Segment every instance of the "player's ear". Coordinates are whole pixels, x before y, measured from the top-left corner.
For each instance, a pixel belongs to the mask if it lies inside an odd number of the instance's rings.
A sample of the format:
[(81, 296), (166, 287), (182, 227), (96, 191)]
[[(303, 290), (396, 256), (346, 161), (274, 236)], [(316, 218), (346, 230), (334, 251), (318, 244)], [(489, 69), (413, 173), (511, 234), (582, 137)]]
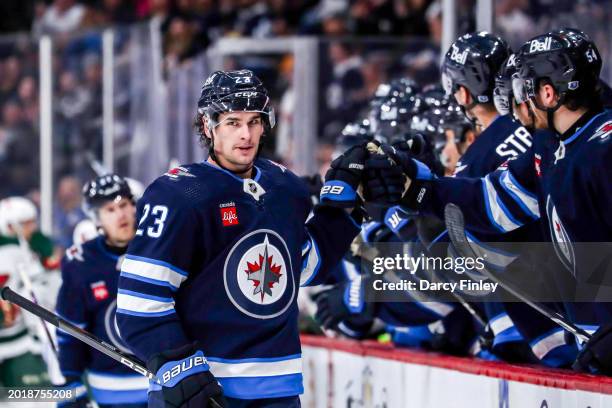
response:
[(471, 104), (470, 95), (468, 91), (464, 86), (460, 85), (457, 90), (454, 94), (456, 100), (459, 105), (467, 105)]
[(538, 95), (543, 106), (550, 107), (554, 107), (557, 103), (558, 96), (554, 88), (551, 84), (545, 83), (540, 86), (539, 91), (539, 95)]
[(211, 135), (209, 127), (209, 120), (204, 114), (201, 119), (202, 121), (202, 128), (204, 132), (205, 137), (208, 139), (212, 138), (211, 137)]
[(466, 150), (475, 140), (476, 136), (474, 131), (470, 130), (469, 129), (466, 133), (465, 138), (465, 142)]

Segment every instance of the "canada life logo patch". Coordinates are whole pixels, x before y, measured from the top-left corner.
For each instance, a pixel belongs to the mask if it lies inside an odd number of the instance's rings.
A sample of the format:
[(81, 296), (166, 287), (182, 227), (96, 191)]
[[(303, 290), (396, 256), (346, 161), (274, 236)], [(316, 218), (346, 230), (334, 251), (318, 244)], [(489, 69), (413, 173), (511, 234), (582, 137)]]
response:
[(239, 225), (239, 223), (236, 206), (234, 202), (223, 203), (219, 205), (222, 224), (225, 227)]
[(261, 229), (248, 234), (238, 241), (229, 251), (224, 267), (224, 285), (229, 299), (241, 312), (251, 317), (262, 319), (274, 318), (285, 312), (291, 304), (295, 296), (296, 291), (290, 255), (286, 244), (282, 237), (274, 231), (266, 229)]
[(97, 301), (101, 301), (107, 299), (109, 296), (109, 292), (104, 281), (97, 281), (99, 282), (95, 282), (90, 285), (91, 290), (94, 297)]

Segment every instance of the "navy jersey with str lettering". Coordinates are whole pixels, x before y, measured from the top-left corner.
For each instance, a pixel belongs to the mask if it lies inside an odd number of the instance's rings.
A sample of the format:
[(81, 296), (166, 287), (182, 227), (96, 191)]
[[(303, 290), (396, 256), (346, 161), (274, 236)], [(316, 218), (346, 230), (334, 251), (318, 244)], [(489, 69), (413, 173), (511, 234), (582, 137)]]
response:
[[(504, 233), (541, 218), (548, 231), (558, 257), (565, 268), (578, 282), (583, 282), (592, 276), (592, 266), (602, 259), (594, 259), (592, 251), (585, 255), (575, 243), (584, 242), (609, 242), (612, 231), (612, 216), (609, 210), (612, 203), (612, 188), (608, 178), (612, 171), (612, 113), (608, 110), (601, 112), (586, 112), (563, 138), (548, 131), (538, 131), (531, 151), (508, 163), (508, 168), (498, 170), (480, 178), (440, 179), (434, 181), (430, 209), (439, 215), (443, 213), (444, 203), (453, 202), (460, 206), (463, 211), (468, 229), (485, 233), (499, 232)], [(587, 330), (595, 330), (599, 323), (609, 318), (609, 303), (592, 304), (567, 305), (576, 308), (570, 315)], [(600, 251), (603, 257), (610, 251)]]

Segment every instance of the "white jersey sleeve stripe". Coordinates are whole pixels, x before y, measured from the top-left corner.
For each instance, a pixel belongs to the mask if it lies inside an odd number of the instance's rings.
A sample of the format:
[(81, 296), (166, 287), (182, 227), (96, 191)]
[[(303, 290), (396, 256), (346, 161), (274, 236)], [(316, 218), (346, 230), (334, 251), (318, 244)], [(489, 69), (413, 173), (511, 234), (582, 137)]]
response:
[(182, 283), (187, 279), (186, 276), (171, 268), (165, 265), (154, 263), (152, 261), (146, 261), (142, 258), (136, 259), (126, 257), (123, 261), (121, 267), (121, 271), (133, 275), (156, 281), (167, 282), (174, 288), (179, 288)]
[(485, 202), (488, 216), (492, 224), (498, 228), (501, 232), (508, 232), (520, 227), (522, 225), (512, 218), (509, 212), (500, 199), (495, 189), (488, 176), (483, 178), (483, 185)]
[(135, 312), (139, 314), (150, 315), (158, 315), (161, 313), (174, 311), (174, 301), (162, 301), (148, 297), (143, 297), (147, 295), (137, 296), (133, 294), (124, 293), (120, 291), (117, 296), (117, 308), (119, 313), (123, 312), (127, 314), (131, 312)]
[(218, 378), (233, 377), (268, 377), (293, 374), (300, 374), (302, 369), (302, 361), (301, 357), (286, 360), (265, 362), (265, 361), (235, 363), (230, 360), (220, 359), (213, 357), (208, 357), (207, 359), (210, 366), (210, 370), (213, 375)]

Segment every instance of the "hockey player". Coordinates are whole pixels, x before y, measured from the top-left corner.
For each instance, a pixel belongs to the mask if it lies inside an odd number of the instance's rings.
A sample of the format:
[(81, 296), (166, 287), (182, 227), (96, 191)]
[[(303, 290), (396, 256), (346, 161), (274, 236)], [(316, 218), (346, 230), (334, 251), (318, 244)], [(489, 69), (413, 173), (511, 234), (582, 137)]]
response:
[(250, 70), (213, 72), (204, 83), (198, 105), (197, 124), (210, 155), (206, 161), (172, 169), (149, 186), (138, 204), (139, 225), (123, 264), (119, 288), (117, 317), (122, 337), (162, 380), (161, 385), (152, 383), (149, 392), (149, 407), (203, 407), (212, 405), (210, 398), (219, 401), (222, 392), (231, 407), (297, 407), (303, 391), (296, 297), (299, 285), (312, 285), (324, 280), (329, 270), (339, 262), (359, 228), (348, 209), (356, 207), (357, 191), (367, 152), (363, 146), (355, 146), (333, 161), (321, 192), (321, 202), (307, 221), (311, 208), (308, 190), (287, 168), (256, 157), (265, 134), (275, 123), (266, 88)]
[[(4, 387), (29, 386), (43, 386), (49, 384), (49, 379), (44, 362), (40, 355), (40, 345), (34, 338), (32, 330), (26, 325), (26, 321), (20, 309), (15, 305), (7, 301), (0, 300), (0, 384)], [(34, 251), (20, 246), (18, 236), (27, 242), (37, 233), (37, 209), (31, 201), (22, 197), (9, 197), (0, 201), (0, 287), (9, 286), (21, 292), (22, 280), (21, 274), (25, 273), (32, 277), (45, 273), (40, 259)], [(26, 291), (25, 295), (30, 296)]]
[[(609, 184), (606, 178), (610, 173), (612, 117), (609, 111), (604, 111), (596, 91), (602, 62), (596, 47), (587, 37), (567, 35), (562, 30), (533, 38), (523, 45), (516, 56), (517, 73), (513, 79), (513, 94), (518, 104), (517, 114), (525, 124), (531, 123), (537, 129), (550, 130), (535, 137), (531, 154), (525, 154), (509, 162), (507, 168), (498, 170), (480, 178), (434, 179), (413, 160), (384, 149), (401, 163), (401, 170), (412, 181), (401, 200), (408, 207), (442, 216), (445, 204), (451, 202), (460, 206), (465, 216), (467, 227), (474, 231), (491, 232), (508, 232), (541, 217), (548, 227), (558, 257), (572, 276), (580, 283), (591, 277), (593, 261), (598, 261), (594, 253), (584, 254), (574, 242), (608, 242), (612, 232), (612, 220), (607, 209), (611, 205)], [(609, 328), (603, 327), (586, 346), (579, 359), (582, 368), (609, 371), (612, 367), (612, 357), (609, 352), (610, 336)], [(603, 316), (609, 316), (609, 304), (568, 305), (568, 315), (584, 328), (592, 331), (598, 328)], [(369, 172), (369, 193), (376, 195), (379, 190), (379, 178), (392, 180), (383, 173), (395, 174), (398, 168), (390, 165), (385, 169)]]
[[(85, 329), (104, 341), (127, 353), (131, 352), (119, 336), (115, 319), (120, 263), (135, 232), (135, 207), (131, 191), (124, 178), (109, 174), (93, 179), (84, 185), (83, 194), (85, 211), (102, 234), (81, 244), (76, 244), (67, 250), (62, 262), (62, 284), (57, 300), (57, 313), (65, 319), (80, 327)], [(146, 407), (148, 383), (147, 379), (58, 329), (57, 335), (59, 350), (60, 368), (68, 386), (76, 391), (77, 397), (75, 401), (62, 403), (61, 407), (88, 407), (89, 398), (83, 385), (85, 378), (92, 398), (100, 407)]]

